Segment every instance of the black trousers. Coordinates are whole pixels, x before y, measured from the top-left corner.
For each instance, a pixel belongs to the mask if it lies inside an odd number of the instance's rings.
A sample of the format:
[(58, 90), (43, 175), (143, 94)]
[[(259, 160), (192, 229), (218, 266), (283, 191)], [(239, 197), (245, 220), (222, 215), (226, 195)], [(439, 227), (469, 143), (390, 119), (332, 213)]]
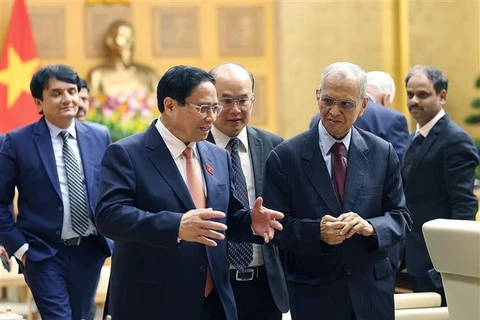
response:
[(218, 294), (214, 288), (208, 297), (204, 298), (204, 302), (202, 314), (202, 320), (226, 320), (226, 318), (223, 307), (219, 298)]
[(259, 267), (258, 276), (249, 281), (238, 281), (233, 277), (231, 277), (231, 283), (235, 298), (239, 320), (282, 320), (282, 314), (276, 305), (273, 299), (268, 282), (265, 266)]

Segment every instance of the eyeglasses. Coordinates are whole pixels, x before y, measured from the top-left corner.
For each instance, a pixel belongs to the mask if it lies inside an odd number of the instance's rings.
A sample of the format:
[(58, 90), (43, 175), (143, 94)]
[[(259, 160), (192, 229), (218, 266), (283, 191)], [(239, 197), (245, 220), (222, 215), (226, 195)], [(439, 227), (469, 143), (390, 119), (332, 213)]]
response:
[(203, 116), (207, 116), (211, 110), (213, 112), (214, 116), (218, 116), (221, 112), (223, 108), (222, 105), (218, 104), (210, 105), (198, 105), (184, 101), (183, 102), (179, 101), (179, 103), (183, 104), (188, 105), (194, 108)]
[(318, 101), (319, 105), (322, 107), (332, 108), (336, 104), (338, 105), (340, 109), (346, 110), (350, 110), (355, 108), (357, 104), (361, 99), (356, 101), (352, 100), (336, 100), (332, 98), (328, 97), (320, 97)]
[(235, 99), (227, 97), (221, 97), (223, 98), (219, 98), (219, 101), (221, 105), (222, 105), (224, 110), (228, 110), (232, 108), (236, 103), (238, 107), (238, 108), (243, 111), (247, 111), (251, 109), (254, 101), (254, 98), (245, 98)]

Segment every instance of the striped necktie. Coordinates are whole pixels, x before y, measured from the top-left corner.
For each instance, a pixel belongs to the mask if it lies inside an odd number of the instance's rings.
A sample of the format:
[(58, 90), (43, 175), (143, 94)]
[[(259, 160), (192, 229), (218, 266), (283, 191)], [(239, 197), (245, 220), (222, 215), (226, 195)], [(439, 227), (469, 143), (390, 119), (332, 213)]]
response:
[(89, 217), (87, 209), (86, 194), (78, 162), (71, 148), (68, 143), (69, 133), (63, 130), (60, 134), (63, 140), (63, 146), (62, 150), (66, 173), (67, 181), (67, 185), (69, 197), (72, 228), (72, 230), (80, 236), (85, 236), (89, 228)]
[[(244, 176), (239, 155), (239, 138), (232, 138), (229, 142), (231, 146), (231, 159), (233, 175), (234, 184), (236, 192), (236, 196), (241, 202), (245, 208), (249, 208), (249, 203), (245, 176)], [(242, 271), (247, 268), (253, 259), (253, 247), (251, 243), (237, 243), (229, 242), (228, 253), (228, 262), (238, 270)]]

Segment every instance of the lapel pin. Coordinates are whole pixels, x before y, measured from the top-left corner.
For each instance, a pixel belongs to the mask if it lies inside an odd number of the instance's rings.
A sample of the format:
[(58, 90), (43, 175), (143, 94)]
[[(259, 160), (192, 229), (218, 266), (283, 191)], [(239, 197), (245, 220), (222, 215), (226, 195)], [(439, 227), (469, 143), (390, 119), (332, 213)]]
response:
[(214, 175), (214, 171), (212, 167), (207, 163), (205, 166), (207, 171), (212, 175)]

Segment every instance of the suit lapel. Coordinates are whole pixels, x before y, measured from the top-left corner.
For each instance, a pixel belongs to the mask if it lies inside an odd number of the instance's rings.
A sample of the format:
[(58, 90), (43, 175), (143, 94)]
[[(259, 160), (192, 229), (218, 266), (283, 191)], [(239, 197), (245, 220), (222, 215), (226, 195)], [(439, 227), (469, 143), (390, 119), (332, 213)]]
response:
[(55, 157), (53, 149), (52, 140), (49, 130), (44, 117), (37, 122), (34, 131), (34, 141), (36, 145), (38, 153), (40, 157), (49, 178), (58, 196), (61, 198), (61, 194), (58, 173), (56, 166)]
[(261, 195), (263, 188), (263, 177), (264, 167), (266, 160), (266, 156), (264, 153), (263, 143), (261, 139), (259, 139), (255, 130), (251, 127), (247, 125), (247, 135), (249, 147), (249, 152), (252, 163), (254, 176), (255, 190), (255, 196), (257, 197)]
[(214, 177), (215, 171), (216, 163), (213, 162), (211, 154), (207, 147), (205, 142), (199, 141), (201, 142), (197, 142), (197, 148), (200, 158), (202, 173), (204, 177), (207, 190), (207, 202), (206, 200), (207, 207), (213, 207), (211, 200), (217, 199), (217, 183)]
[(186, 185), (171, 154), (166, 145), (163, 139), (158, 132), (154, 123), (145, 131), (145, 143), (147, 158), (151, 161), (153, 165), (179, 198), (180, 201), (184, 204), (187, 209), (191, 209), (195, 208), (194, 202)]
[(340, 207), (334, 189), (333, 183), (330, 176), (321, 152), (319, 145), (318, 124), (311, 129), (306, 137), (301, 156), (304, 160), (304, 171), (306, 176), (318, 194), (329, 208), (333, 215), (337, 215), (340, 211)]
[[(440, 133), (446, 126), (450, 120), (448, 114), (445, 114), (433, 127), (430, 131), (427, 136), (421, 144), (421, 145), (414, 157), (412, 161), (412, 166), (408, 177), (406, 177), (407, 181), (411, 181), (415, 176), (415, 174), (420, 164), (427, 153), (429, 149), (430, 149)], [(406, 186), (406, 190), (412, 184), (408, 183)]]
[(369, 150), (364, 140), (356, 129), (352, 126), (352, 135), (348, 153), (347, 172), (343, 205), (343, 211), (349, 211), (349, 208), (353, 208), (354, 202), (359, 190), (361, 189), (364, 184), (364, 179), (368, 165), (368, 161), (365, 155), (365, 153)]
[(93, 215), (94, 209), (94, 204), (90, 201), (94, 192), (94, 173), (92, 169), (94, 166), (92, 156), (94, 153), (95, 148), (95, 144), (92, 139), (91, 132), (84, 125), (77, 121), (75, 126), (77, 135), (78, 146), (80, 154), (82, 161), (86, 187), (89, 197), (90, 211)]

